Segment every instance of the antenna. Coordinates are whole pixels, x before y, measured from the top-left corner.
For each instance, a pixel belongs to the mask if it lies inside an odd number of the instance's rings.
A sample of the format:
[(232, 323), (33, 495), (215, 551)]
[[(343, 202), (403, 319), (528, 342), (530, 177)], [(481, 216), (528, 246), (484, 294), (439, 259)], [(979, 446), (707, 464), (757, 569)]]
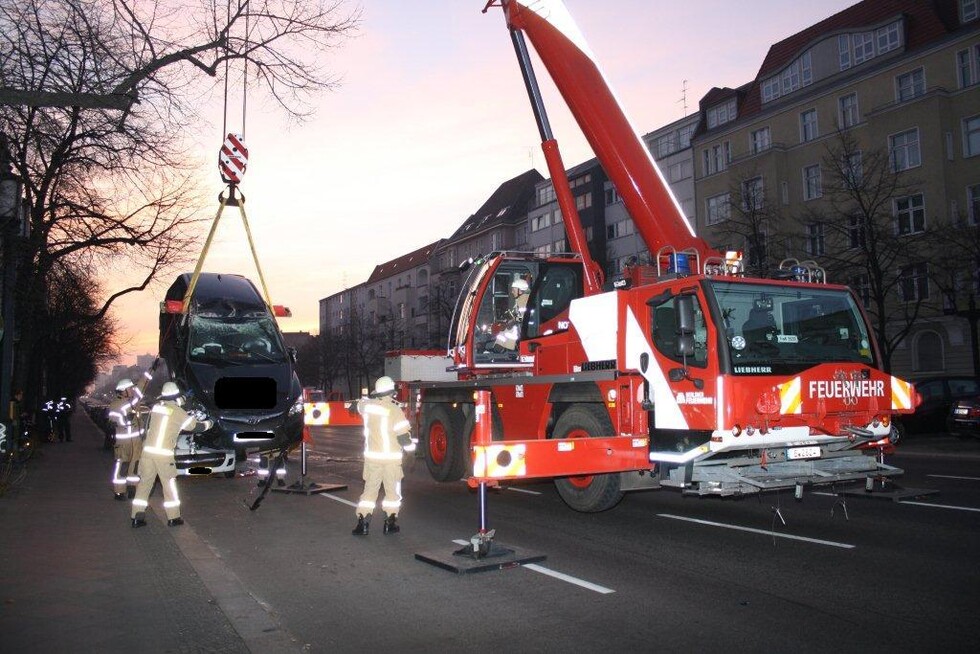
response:
[(682, 95), (681, 99), (676, 102), (682, 103), (685, 118), (688, 114), (687, 99), (686, 95), (687, 91), (687, 86), (688, 80), (684, 79), (682, 85)]

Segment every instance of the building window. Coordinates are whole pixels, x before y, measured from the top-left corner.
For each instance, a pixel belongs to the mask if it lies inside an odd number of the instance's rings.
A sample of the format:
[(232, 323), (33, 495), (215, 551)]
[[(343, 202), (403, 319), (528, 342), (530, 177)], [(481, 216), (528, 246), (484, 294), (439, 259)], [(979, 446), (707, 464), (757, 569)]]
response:
[(621, 198), (615, 188), (609, 188), (605, 190), (605, 203), (607, 206), (621, 202)]
[(691, 160), (685, 160), (669, 166), (668, 175), (669, 182), (677, 182), (683, 179), (687, 179), (693, 175), (693, 164)]
[(713, 146), (703, 151), (703, 157), (704, 175), (710, 175), (725, 170), (731, 158), (730, 149), (730, 143), (727, 141)]
[(779, 76), (776, 76), (763, 81), (761, 90), (762, 94), (762, 102), (765, 103), (770, 102), (780, 97), (780, 80)]
[(707, 122), (708, 130), (735, 120), (736, 116), (736, 101), (733, 97), (732, 99), (708, 109), (707, 114)]
[(980, 0), (960, 0), (960, 14), (962, 22), (968, 22), (977, 19), (980, 14)]
[(839, 62), (841, 72), (851, 67), (850, 37), (847, 35), (840, 35), (838, 38)]
[(681, 128), (678, 133), (679, 147), (683, 149), (690, 147), (692, 137), (696, 127), (696, 124), (691, 124)]
[(551, 212), (546, 213), (531, 217), (531, 231), (535, 232), (551, 225)]
[(762, 209), (764, 205), (764, 184), (762, 176), (743, 181), (741, 186), (742, 200), (742, 209), (745, 211), (757, 211)]
[(592, 206), (592, 193), (586, 193), (575, 197), (575, 202), (577, 210), (583, 210)]
[(925, 82), (924, 69), (920, 68), (896, 77), (896, 85), (897, 101), (902, 102), (907, 101), (925, 94)]
[(899, 28), (899, 23), (895, 22), (876, 30), (876, 40), (877, 54), (879, 55), (898, 48), (900, 43)]
[(957, 76), (960, 88), (968, 87), (980, 82), (980, 43), (969, 49), (957, 52), (956, 57)]
[(730, 219), (730, 193), (724, 193), (706, 199), (706, 225), (714, 225)]
[(967, 210), (970, 224), (975, 225), (980, 224), (980, 184), (967, 187)]
[(813, 256), (819, 256), (825, 254), (824, 229), (824, 224), (818, 222), (805, 225), (806, 233), (805, 249), (808, 255)]
[(667, 156), (677, 150), (673, 134), (665, 136), (661, 137), (657, 140), (657, 158), (662, 158)]
[(855, 292), (861, 302), (863, 307), (867, 309), (871, 307), (871, 295), (868, 274), (862, 274), (851, 277), (849, 284), (850, 288)]
[(859, 117), (857, 97), (857, 93), (852, 93), (839, 98), (839, 110), (840, 128), (845, 129), (852, 127), (859, 121)]
[(920, 233), (925, 230), (924, 198), (922, 194), (918, 194), (895, 199), (895, 208), (896, 232), (899, 235), (906, 235)]
[(980, 154), (980, 115), (964, 119), (963, 123), (964, 141), (964, 157), (971, 157)]
[(806, 142), (815, 139), (818, 135), (817, 114), (816, 109), (811, 109), (800, 113), (800, 128), (801, 142)]
[(875, 56), (874, 45), (874, 38), (873, 33), (869, 32), (852, 35), (853, 55), (853, 61), (855, 65), (859, 64), (874, 57)]
[(821, 197), (822, 193), (821, 180), (821, 170), (819, 164), (803, 167), (803, 175), (804, 201), (812, 200)]
[(613, 239), (628, 236), (634, 234), (634, 224), (631, 219), (628, 219), (607, 225), (607, 239)]
[(911, 302), (929, 299), (928, 272), (928, 267), (926, 263), (919, 263), (903, 267), (900, 272), (899, 279), (899, 295), (901, 300), (905, 302)]
[(933, 371), (941, 371), (945, 369), (944, 360), (943, 344), (940, 336), (936, 331), (928, 330), (919, 334), (915, 341), (914, 369), (916, 372)]
[(918, 128), (914, 129), (899, 133), (889, 137), (889, 151), (893, 170), (896, 172), (919, 166), (921, 162), (919, 146)]
[(854, 189), (861, 185), (863, 178), (862, 153), (859, 151), (847, 155), (842, 163), (842, 169), (843, 179), (850, 189)]
[(555, 191), (553, 185), (549, 184), (537, 189), (537, 204), (540, 206), (551, 202), (556, 199)]
[(767, 126), (751, 132), (750, 139), (750, 148), (752, 153), (755, 154), (768, 150), (771, 146), (771, 141), (770, 128)]
[(864, 250), (866, 246), (865, 227), (865, 222), (863, 216), (852, 216), (849, 221), (848, 230), (849, 244), (851, 249)]

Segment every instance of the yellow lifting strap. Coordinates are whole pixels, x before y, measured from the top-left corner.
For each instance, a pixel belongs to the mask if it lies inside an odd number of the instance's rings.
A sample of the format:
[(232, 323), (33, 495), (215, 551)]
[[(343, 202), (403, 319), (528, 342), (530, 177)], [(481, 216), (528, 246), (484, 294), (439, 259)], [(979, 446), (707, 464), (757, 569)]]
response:
[(191, 280), (183, 300), (182, 312), (186, 315), (189, 311), (190, 304), (204, 261), (207, 255), (224, 209), (228, 206), (237, 206), (242, 219), (251, 252), (258, 274), (265, 300), (270, 313), (273, 313), (273, 307), (256, 251), (244, 206), (245, 198), (243, 194), (236, 196), (236, 184), (229, 184), (228, 189), (229, 193), (227, 199), (222, 192), (219, 196), (219, 208), (214, 219), (203, 249), (197, 263)]

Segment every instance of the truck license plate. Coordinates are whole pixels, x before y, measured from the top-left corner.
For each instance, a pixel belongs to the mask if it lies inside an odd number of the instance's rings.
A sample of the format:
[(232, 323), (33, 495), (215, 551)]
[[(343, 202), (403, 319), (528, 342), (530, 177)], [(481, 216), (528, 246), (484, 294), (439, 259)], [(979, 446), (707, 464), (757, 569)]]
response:
[(966, 408), (962, 407), (958, 407), (954, 409), (954, 414), (959, 415), (967, 415), (969, 410)]
[(819, 458), (821, 454), (820, 448), (815, 446), (813, 447), (807, 447), (787, 448), (787, 459), (792, 460)]

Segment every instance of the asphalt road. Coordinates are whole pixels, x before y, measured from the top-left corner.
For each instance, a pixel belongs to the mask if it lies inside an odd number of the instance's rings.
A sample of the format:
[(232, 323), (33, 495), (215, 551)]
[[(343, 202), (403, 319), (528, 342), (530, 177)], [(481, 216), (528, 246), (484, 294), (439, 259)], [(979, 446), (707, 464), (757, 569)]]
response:
[[(478, 530), (478, 496), (463, 483), (439, 484), (431, 480), (421, 459), (407, 463), (400, 534), (382, 535), (379, 515), (368, 537), (353, 537), (354, 505), (361, 490), (361, 436), (358, 428), (318, 428), (308, 459), (308, 481), (349, 484), (347, 490), (311, 495), (270, 494), (255, 512), (248, 508), (258, 493), (255, 477), (183, 479), (181, 485), (187, 529), (179, 538), (203, 551), (189, 557), (195, 568), (212, 567), (204, 581), (234, 625), (249, 624), (260, 614), (303, 650), (316, 652), (413, 651), (632, 651), (825, 651), (975, 652), (980, 640), (980, 445), (943, 437), (913, 443), (888, 461), (907, 470), (900, 484), (939, 492), (903, 501), (808, 492), (800, 503), (787, 494), (730, 500), (689, 498), (668, 490), (631, 493), (618, 507), (600, 514), (579, 514), (565, 507), (550, 483), (529, 483), (488, 494), (488, 520), (501, 544), (547, 556), (542, 563), (461, 576), (417, 559), (416, 553), (451, 553)], [(239, 591), (230, 602), (220, 580), (233, 580)], [(289, 480), (297, 478), (298, 461), (291, 462)]]

